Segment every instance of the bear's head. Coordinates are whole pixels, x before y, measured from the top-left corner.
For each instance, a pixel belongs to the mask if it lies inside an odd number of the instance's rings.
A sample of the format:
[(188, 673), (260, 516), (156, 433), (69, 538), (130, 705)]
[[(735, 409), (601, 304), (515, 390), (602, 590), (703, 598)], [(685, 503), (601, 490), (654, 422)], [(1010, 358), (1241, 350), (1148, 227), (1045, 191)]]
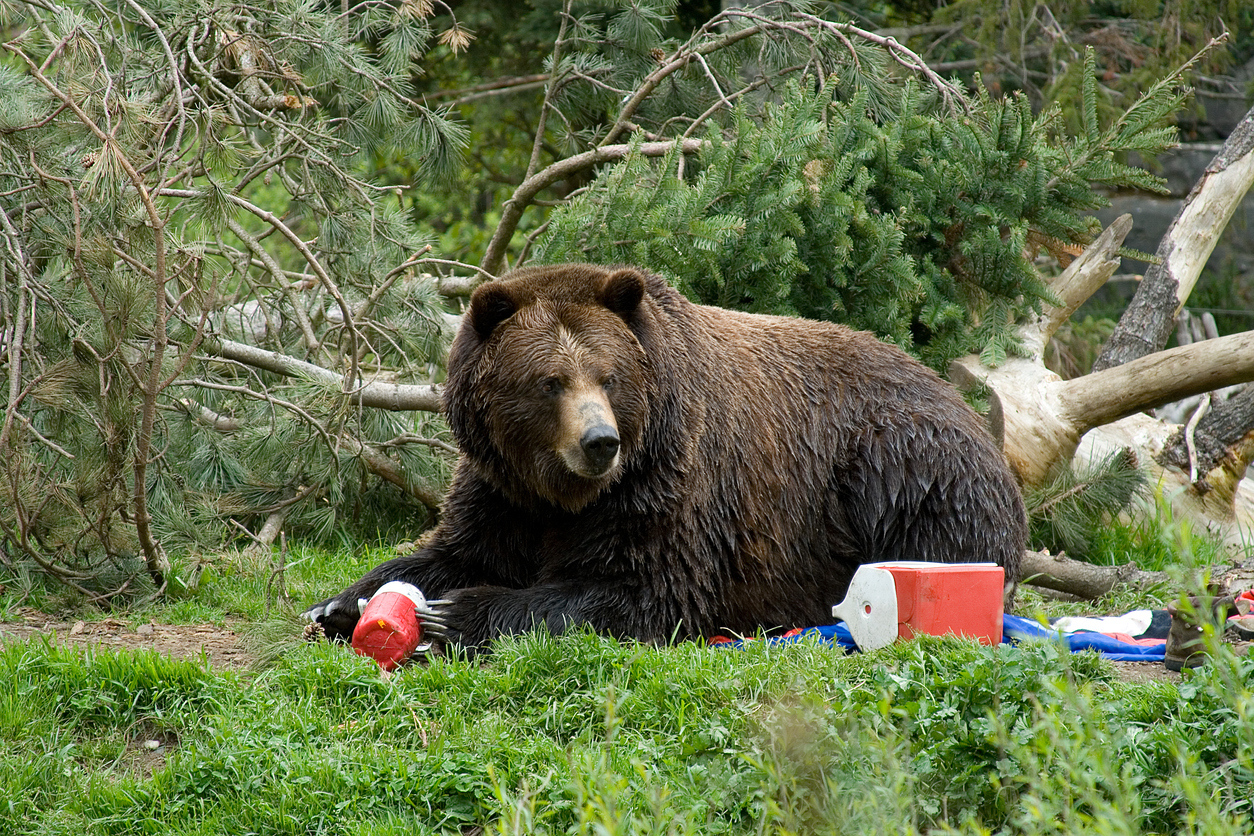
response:
[(467, 463), (518, 504), (526, 506), (540, 500), (574, 512), (585, 506), (619, 478), (643, 439), (655, 386), (650, 360), (637, 335), (651, 317), (645, 301), (646, 276), (633, 268), (603, 268), (587, 264), (525, 268), (476, 289), (451, 352), (445, 400), (449, 421)]

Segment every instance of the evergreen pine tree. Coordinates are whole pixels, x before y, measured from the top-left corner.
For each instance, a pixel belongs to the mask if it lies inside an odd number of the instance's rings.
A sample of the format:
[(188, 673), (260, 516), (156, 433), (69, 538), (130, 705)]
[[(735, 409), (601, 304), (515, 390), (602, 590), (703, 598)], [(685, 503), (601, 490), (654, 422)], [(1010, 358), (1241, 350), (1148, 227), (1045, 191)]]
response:
[[(995, 366), (1017, 347), (1011, 328), (1049, 296), (1031, 259), (1043, 247), (1062, 249), (1091, 240), (1097, 223), (1087, 212), (1103, 204), (1094, 184), (1162, 189), (1161, 180), (1117, 161), (1116, 152), (1155, 153), (1172, 143), (1172, 131), (1158, 126), (1181, 102), (1178, 75), (1157, 86), (1110, 127), (1102, 130), (1093, 114), (1078, 137), (1061, 132), (1057, 108), (1035, 117), (1022, 96), (998, 101), (985, 93), (964, 101), (965, 111), (957, 118), (909, 78), (874, 89), (855, 85), (849, 97), (816, 79), (791, 84), (754, 119), (742, 104), (724, 124), (711, 124), (703, 134), (708, 143), (693, 161), (682, 162), (677, 150), (659, 159), (632, 152), (624, 162), (605, 169), (587, 190), (554, 213), (537, 247), (537, 259), (640, 263), (662, 271), (694, 300), (717, 305), (843, 322), (899, 344), (943, 372), (954, 357), (975, 352)], [(1091, 71), (1087, 91), (1097, 86)]]
[[(424, 240), (401, 210), (405, 194), (379, 181), (380, 164), (399, 157), (419, 162), (424, 175), (442, 177), (454, 166), (463, 137), (456, 124), (407, 95), (405, 81), (433, 39), (430, 3), (363, 4), (348, 10), (303, 2), (226, 6), (191, 2), (11, 4), (0, 76), (0, 185), (4, 245), (0, 271), (6, 404), (0, 438), (5, 464), (0, 516), (3, 550), (95, 595), (126, 589), (145, 568), (156, 585), (167, 581), (167, 551), (218, 547), (270, 519), (293, 531), (329, 536), (347, 525), (373, 534), (408, 518), (411, 532), (430, 516), (450, 467), (443, 424), (429, 413), (362, 409), (354, 393), (367, 382), (430, 384), (442, 361), (450, 333), (433, 278), (421, 275)], [(277, 361), (240, 363), (248, 351)], [(446, 43), (465, 36), (453, 26)]]

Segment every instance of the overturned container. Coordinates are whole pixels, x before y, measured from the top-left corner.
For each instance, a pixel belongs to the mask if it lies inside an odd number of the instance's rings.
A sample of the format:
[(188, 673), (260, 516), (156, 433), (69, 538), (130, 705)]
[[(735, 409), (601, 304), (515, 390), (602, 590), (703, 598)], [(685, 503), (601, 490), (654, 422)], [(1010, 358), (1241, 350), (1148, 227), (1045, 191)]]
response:
[(409, 659), (422, 641), (422, 626), (417, 614), (419, 609), (425, 609), (425, 598), (420, 590), (411, 584), (392, 580), (381, 586), (363, 610), (352, 635), (352, 646), (358, 654), (372, 658), (385, 670), (392, 670)]
[(1001, 642), (1004, 587), (1004, 570), (995, 563), (957, 563), (949, 564), (909, 561), (864, 564), (855, 573), (844, 601), (832, 608), (833, 616), (845, 622), (859, 650), (869, 650), (886, 646), (899, 638), (908, 639), (920, 634), (966, 636), (990, 645)]

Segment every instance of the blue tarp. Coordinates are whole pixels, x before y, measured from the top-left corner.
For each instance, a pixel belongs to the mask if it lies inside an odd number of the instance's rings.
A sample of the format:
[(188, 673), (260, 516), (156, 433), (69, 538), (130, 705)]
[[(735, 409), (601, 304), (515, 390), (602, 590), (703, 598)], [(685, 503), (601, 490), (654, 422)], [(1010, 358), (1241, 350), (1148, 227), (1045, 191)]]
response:
[(1096, 650), (1107, 658), (1119, 661), (1163, 661), (1165, 654), (1165, 641), (1142, 645), (1125, 642), (1101, 633), (1082, 631), (1071, 633), (1064, 633), (1034, 621), (1006, 614), (1003, 618), (1003, 642), (1028, 639), (1064, 641), (1073, 652), (1089, 649)]
[[(1128, 643), (1104, 634), (1084, 631), (1067, 634), (1043, 625), (1035, 621), (1006, 614), (1003, 618), (1003, 643), (1013, 643), (1023, 640), (1051, 640), (1064, 642), (1071, 651), (1095, 650), (1110, 660), (1160, 662), (1164, 659), (1165, 641), (1146, 645)], [(774, 644), (785, 644), (814, 639), (835, 644), (850, 651), (857, 649), (847, 628), (842, 622), (837, 624), (813, 627), (783, 636), (772, 637), (766, 640)], [(715, 646), (739, 646), (741, 641), (718, 642)]]

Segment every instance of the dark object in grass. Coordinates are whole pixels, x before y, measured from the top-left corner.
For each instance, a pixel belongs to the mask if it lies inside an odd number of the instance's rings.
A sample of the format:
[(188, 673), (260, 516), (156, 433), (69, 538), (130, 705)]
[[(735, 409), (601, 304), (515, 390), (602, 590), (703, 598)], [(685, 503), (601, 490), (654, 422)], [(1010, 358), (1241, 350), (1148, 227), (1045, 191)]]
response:
[(1221, 633), (1225, 628), (1228, 617), (1237, 613), (1232, 596), (1213, 597), (1209, 596), (1189, 596), (1187, 603), (1172, 602), (1167, 605), (1167, 610), (1172, 620), (1166, 642), (1164, 664), (1169, 671), (1181, 672), (1185, 667), (1194, 668), (1203, 664), (1208, 656), (1204, 634), (1203, 619), (1208, 619), (1217, 624)]
[(542, 624), (557, 633), (572, 623), (647, 642), (827, 624), (859, 564), (883, 560), (996, 561), (1014, 584), (1027, 531), (1018, 485), (983, 423), (947, 382), (897, 348), (839, 325), (691, 305), (659, 277), (633, 268), (561, 265), (523, 269), (477, 289), (452, 349), (444, 404), (462, 454), (441, 521), (424, 549), (378, 566), (346, 590), (306, 611), (333, 639), (349, 637), (358, 619), (358, 603), (387, 581), (402, 580), (448, 602), (436, 608), (450, 642), (471, 648)]

